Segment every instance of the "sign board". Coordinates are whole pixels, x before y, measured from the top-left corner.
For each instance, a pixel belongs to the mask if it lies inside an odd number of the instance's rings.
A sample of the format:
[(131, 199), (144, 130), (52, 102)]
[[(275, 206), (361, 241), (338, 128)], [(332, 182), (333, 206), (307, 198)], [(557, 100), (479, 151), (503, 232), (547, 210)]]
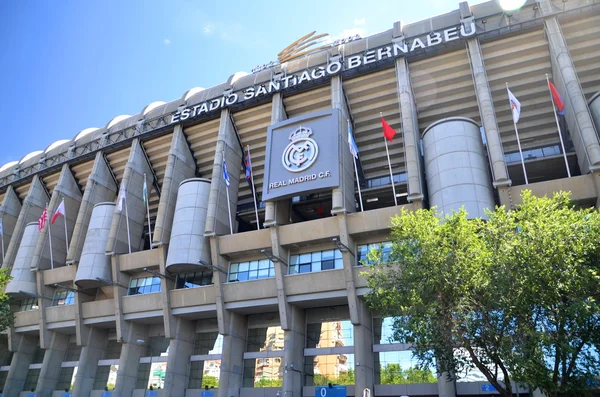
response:
[(201, 393), (201, 397), (212, 397), (214, 396), (214, 392), (212, 391), (202, 391)]
[(263, 184), (263, 201), (295, 196), (303, 192), (325, 190), (340, 186), (340, 163), (339, 154), (340, 132), (340, 111), (336, 109), (329, 109), (297, 117), (274, 124), (268, 128), (265, 167), (265, 176)]
[(63, 392), (61, 395), (61, 397), (72, 397), (72, 393), (70, 392)]
[(156, 391), (147, 391), (146, 393), (146, 397), (156, 397), (158, 396), (158, 392)]
[(315, 397), (346, 397), (346, 386), (332, 386), (334, 387), (330, 388), (327, 386), (319, 386), (315, 387)]
[(481, 385), (481, 391), (485, 392), (487, 391), (492, 391), (490, 392), (497, 391), (497, 390), (493, 385), (486, 383)]
[(35, 392), (29, 392), (27, 395), (27, 397), (35, 397)]
[(110, 397), (112, 396), (112, 392), (110, 391), (104, 391), (101, 396), (102, 397)]

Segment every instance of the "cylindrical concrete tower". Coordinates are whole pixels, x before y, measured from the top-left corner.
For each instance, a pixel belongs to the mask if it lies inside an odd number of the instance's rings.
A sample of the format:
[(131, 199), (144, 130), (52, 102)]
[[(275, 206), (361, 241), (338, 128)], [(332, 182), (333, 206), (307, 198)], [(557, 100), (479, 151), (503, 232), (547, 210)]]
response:
[(600, 132), (600, 91), (595, 94), (592, 97), (589, 102), (589, 107), (592, 118), (596, 128), (596, 132)]
[(38, 226), (38, 222), (32, 222), (26, 225), (11, 273), (12, 278), (6, 286), (5, 293), (11, 296), (16, 297), (22, 296), (21, 291), (32, 294), (37, 294), (36, 281), (36, 273), (30, 270), (30, 265), (34, 255), (39, 235)]
[(427, 127), (423, 134), (424, 156), (429, 199), (431, 207), (436, 206), (441, 213), (451, 214), (453, 210), (458, 211), (463, 205), (471, 218), (487, 218), (483, 209), (493, 210), (495, 205), (487, 161), (479, 127), (473, 120), (460, 117), (453, 117), (440, 120)]
[(167, 269), (173, 273), (177, 273), (200, 270), (199, 260), (209, 264), (211, 260), (209, 242), (204, 236), (204, 230), (207, 214), (209, 194), (211, 183), (209, 179), (201, 178), (192, 178), (183, 181), (179, 187), (166, 265)]
[(81, 289), (92, 288), (105, 284), (96, 278), (112, 280), (112, 275), (110, 259), (105, 253), (105, 249), (109, 234), (114, 211), (115, 204), (111, 202), (103, 202), (95, 205), (92, 212), (75, 279), (75, 282)]

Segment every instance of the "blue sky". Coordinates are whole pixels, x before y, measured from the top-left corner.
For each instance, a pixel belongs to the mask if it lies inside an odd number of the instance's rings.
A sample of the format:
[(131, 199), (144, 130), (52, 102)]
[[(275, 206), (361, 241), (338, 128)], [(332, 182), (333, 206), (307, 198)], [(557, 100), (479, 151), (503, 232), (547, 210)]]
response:
[(121, 114), (137, 114), (148, 104), (155, 101), (169, 101), (180, 97), (191, 87), (210, 87), (224, 81), (232, 74), (239, 71), (249, 72), (253, 67), (276, 59), (276, 54), (292, 42), (313, 30), (337, 37), (359, 34), (364, 36), (392, 28), (394, 21), (414, 22), (459, 8), (459, 0), (315, 1), (290, 2), (268, 0), (227, 2), (191, 0), (152, 1), (132, 0), (79, 1), (75, 0), (50, 1), (0, 1), (0, 15), (4, 16), (0, 29), (0, 81), (1, 85), (0, 110), (2, 144), (0, 148), (0, 165), (16, 160), (35, 150), (43, 150), (56, 140), (73, 138), (81, 129), (105, 126), (112, 118)]

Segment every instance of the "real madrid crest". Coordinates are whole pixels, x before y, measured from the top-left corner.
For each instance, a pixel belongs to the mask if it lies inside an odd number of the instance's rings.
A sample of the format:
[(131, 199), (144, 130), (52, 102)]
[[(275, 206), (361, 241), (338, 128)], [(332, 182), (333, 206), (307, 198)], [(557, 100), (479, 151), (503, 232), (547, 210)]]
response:
[(288, 171), (295, 172), (301, 172), (309, 168), (315, 161), (318, 155), (318, 146), (316, 142), (309, 137), (313, 134), (312, 128), (300, 126), (293, 132), (289, 136), (290, 142), (285, 149), (282, 156), (282, 164)]

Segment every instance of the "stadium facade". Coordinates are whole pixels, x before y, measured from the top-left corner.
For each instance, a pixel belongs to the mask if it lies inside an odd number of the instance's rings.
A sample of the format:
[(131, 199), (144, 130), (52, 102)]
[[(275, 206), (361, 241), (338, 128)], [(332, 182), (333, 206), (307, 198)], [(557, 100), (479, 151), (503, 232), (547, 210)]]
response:
[[(361, 265), (368, 250), (387, 241), (391, 217), (401, 210), (436, 206), (446, 212), (464, 205), (472, 216), (484, 216), (483, 209), (498, 204), (515, 207), (524, 188), (539, 196), (566, 189), (580, 206), (597, 206), (600, 195), (600, 3), (591, 0), (529, 1), (518, 11), (504, 12), (495, 1), (470, 6), (464, 1), (452, 12), (408, 25), (399, 22), (383, 33), (351, 40), (251, 73), (235, 73), (224, 83), (208, 89), (194, 88), (173, 102), (148, 104), (138, 115), (114, 117), (104, 128), (91, 128), (0, 168), (3, 267), (11, 270), (12, 278), (5, 291), (14, 298), (15, 323), (0, 344), (0, 382), (5, 397), (60, 396), (70, 388), (76, 397), (122, 396), (315, 396), (315, 386), (331, 383), (346, 384), (347, 395), (359, 396), (368, 387), (377, 396), (428, 396), (483, 395), (491, 393), (489, 385), (472, 373), (456, 383), (413, 368), (409, 345), (389, 343), (391, 321), (367, 310), (363, 297), (368, 291)], [(348, 148), (348, 123), (358, 146), (357, 170), (364, 208), (361, 212), (352, 154)], [(505, 83), (521, 103), (518, 142)], [(565, 113), (555, 118), (546, 73), (562, 97)], [(64, 201), (64, 216), (38, 231), (38, 219), (47, 205), (50, 219)], [(387, 144), (391, 161), (388, 165), (380, 115), (399, 133)], [(250, 148), (252, 172), (248, 182), (244, 166)], [(149, 199), (143, 199), (146, 179)]]

